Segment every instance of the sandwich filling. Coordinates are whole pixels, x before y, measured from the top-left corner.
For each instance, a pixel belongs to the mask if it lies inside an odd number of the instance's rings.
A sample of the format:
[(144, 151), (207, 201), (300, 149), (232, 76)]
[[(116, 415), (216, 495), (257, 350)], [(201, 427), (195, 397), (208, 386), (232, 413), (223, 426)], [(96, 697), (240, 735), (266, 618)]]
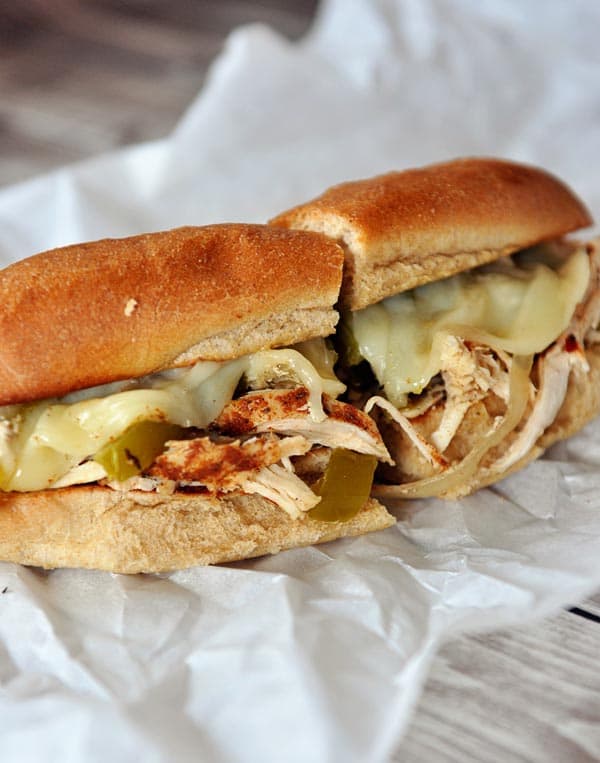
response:
[[(378, 488), (378, 495), (409, 496), (443, 495), (453, 497), (469, 491), (469, 479), (477, 469), (490, 474), (506, 472), (534, 446), (545, 429), (554, 421), (566, 395), (570, 374), (588, 372), (584, 350), (585, 344), (598, 341), (597, 325), (600, 318), (599, 255), (597, 245), (580, 246), (557, 243), (541, 245), (464, 273), (399, 294), (367, 308), (344, 316), (339, 336), (348, 379), (363, 381), (348, 394), (373, 414), (398, 464), (381, 470), (384, 479), (397, 484)], [(365, 382), (364, 367), (374, 383)]]
[[(169, 370), (138, 379), (83, 390), (62, 398), (0, 408), (0, 488), (4, 491), (38, 491), (94, 482), (109, 489), (169, 492), (192, 491), (218, 496), (233, 491), (264, 496), (296, 519), (308, 514), (329, 521), (348, 518), (338, 505), (355, 504), (357, 512), (368, 498), (377, 460), (392, 461), (370, 416), (336, 399), (346, 389), (333, 373), (335, 354), (318, 338), (289, 349), (262, 351), (226, 362), (200, 362), (186, 369)], [(338, 487), (339, 496), (332, 496), (328, 471), (340, 469), (355, 476)]]

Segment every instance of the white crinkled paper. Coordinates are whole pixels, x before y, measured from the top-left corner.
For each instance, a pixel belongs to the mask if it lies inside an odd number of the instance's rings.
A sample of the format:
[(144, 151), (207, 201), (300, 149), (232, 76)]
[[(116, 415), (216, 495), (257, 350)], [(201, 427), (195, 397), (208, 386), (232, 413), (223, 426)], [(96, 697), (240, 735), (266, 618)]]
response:
[[(385, 761), (397, 745), (425, 679), (432, 656), (443, 639), (470, 631), (522, 622), (579, 599), (600, 585), (600, 423), (596, 423), (513, 478), (460, 502), (421, 501), (398, 507), (399, 525), (378, 534), (227, 566), (191, 569), (167, 576), (121, 576), (81, 570), (40, 571), (0, 563), (0, 761), (31, 761), (231, 761)], [(600, 49), (597, 44), (600, 8), (595, 2), (547, 3), (541, 15), (536, 0), (486, 4), (467, 0), (331, 0), (322, 4), (318, 24), (302, 43), (290, 44), (263, 26), (234, 31), (202, 91), (170, 138), (97, 159), (0, 191), (0, 256), (4, 263), (59, 244), (177, 226), (225, 221), (261, 221), (341, 180), (463, 155), (499, 155), (543, 165), (568, 181), (600, 216), (600, 127)]]

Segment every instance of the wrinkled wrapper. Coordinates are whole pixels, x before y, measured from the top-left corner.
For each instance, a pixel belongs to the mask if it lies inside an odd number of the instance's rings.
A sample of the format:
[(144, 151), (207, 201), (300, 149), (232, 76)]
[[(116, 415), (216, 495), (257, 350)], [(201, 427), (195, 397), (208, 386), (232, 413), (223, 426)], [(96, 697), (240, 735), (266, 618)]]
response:
[[(398, 526), (379, 533), (234, 565), (192, 569), (165, 576), (123, 576), (75, 569), (46, 572), (0, 563), (0, 760), (11, 761), (233, 761), (384, 761), (398, 745), (425, 680), (432, 657), (443, 640), (464, 633), (524, 622), (581, 599), (600, 585), (600, 420), (511, 479), (459, 502), (419, 501), (397, 506)], [(540, 16), (538, 2), (473, 3), (454, 0), (324, 2), (310, 35), (292, 44), (261, 25), (234, 31), (203, 89), (168, 139), (131, 148), (0, 191), (0, 256), (5, 263), (50, 247), (94, 238), (223, 221), (263, 221), (336, 182), (463, 155), (497, 155), (538, 164), (565, 178), (600, 216), (600, 129), (600, 61), (596, 36), (600, 23), (600, 6), (593, 2), (546, 3)]]

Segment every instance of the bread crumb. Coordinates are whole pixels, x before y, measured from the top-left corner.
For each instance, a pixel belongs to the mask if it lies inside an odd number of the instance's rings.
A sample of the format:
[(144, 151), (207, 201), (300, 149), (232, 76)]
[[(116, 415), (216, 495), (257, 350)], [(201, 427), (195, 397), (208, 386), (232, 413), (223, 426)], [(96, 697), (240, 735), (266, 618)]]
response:
[(125, 316), (130, 317), (138, 306), (137, 300), (131, 297), (127, 302), (124, 311)]

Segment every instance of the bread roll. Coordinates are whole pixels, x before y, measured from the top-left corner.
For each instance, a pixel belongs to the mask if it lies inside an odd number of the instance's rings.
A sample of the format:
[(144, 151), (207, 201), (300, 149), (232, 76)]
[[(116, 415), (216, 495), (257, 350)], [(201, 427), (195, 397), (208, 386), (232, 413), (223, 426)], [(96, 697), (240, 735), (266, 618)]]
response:
[[(90, 466), (95, 451), (79, 453), (81, 434), (77, 417), (59, 428), (57, 443), (31, 434), (23, 422), (29, 404), (41, 400), (44, 407), (53, 397), (123, 379), (133, 379), (202, 360), (231, 360), (260, 350), (280, 347), (333, 333), (338, 317), (334, 307), (341, 286), (343, 255), (341, 248), (323, 235), (257, 225), (231, 224), (199, 228), (189, 227), (121, 239), (111, 239), (54, 249), (14, 264), (0, 272), (0, 405), (25, 403), (24, 408), (3, 410), (0, 417), (0, 479), (20, 471), (19, 454), (32, 442), (36, 458), (24, 462), (39, 475), (47, 453), (78, 459), (66, 469)], [(191, 465), (176, 466), (169, 481), (158, 478), (153, 490), (126, 489), (124, 484), (105, 486), (98, 483), (40, 490), (0, 492), (0, 559), (49, 568), (77, 566), (126, 573), (167, 571), (194, 565), (232, 561), (384, 528), (395, 522), (382, 505), (372, 498), (348, 521), (319, 522), (300, 510), (294, 519), (277, 502), (277, 490), (272, 490), (273, 500), (220, 483), (216, 477), (256, 473), (273, 462), (252, 464), (231, 446), (241, 463), (209, 463), (217, 485), (199, 486)], [(211, 423), (211, 429), (193, 430), (177, 436), (231, 441)], [(136, 455), (125, 449), (125, 456), (142, 470)], [(152, 422), (165, 415), (161, 409), (147, 414)], [(97, 450), (99, 433), (89, 433)], [(76, 415), (87, 421), (85, 409)]]
[[(552, 250), (567, 257), (579, 247), (564, 240), (565, 234), (592, 224), (590, 214), (572, 190), (556, 177), (538, 168), (491, 158), (467, 158), (340, 184), (308, 202), (280, 214), (270, 222), (273, 226), (322, 232), (341, 244), (345, 252), (345, 265), (340, 304), (345, 311), (360, 311), (389, 297), (479, 266), (543, 242), (553, 242)], [(598, 241), (586, 245), (590, 267), (589, 286), (582, 302), (578, 305), (564, 334), (536, 355), (538, 359), (551, 351), (562, 355), (562, 368), (548, 375), (567, 395), (553, 407), (540, 393), (539, 380), (534, 378), (529, 406), (511, 430), (476, 462), (471, 456), (500, 423), (512, 405), (499, 404), (489, 367), (477, 367), (476, 350), (467, 316), (464, 325), (447, 329), (451, 333), (466, 332), (464, 350), (456, 352), (455, 362), (462, 370), (452, 375), (453, 368), (437, 369), (429, 380), (438, 384), (437, 402), (413, 418), (402, 420), (402, 410), (388, 406), (386, 413), (376, 407), (374, 415), (396, 465), (380, 464), (378, 477), (387, 484), (376, 485), (374, 495), (392, 497), (427, 495), (458, 497), (496, 481), (532, 460), (552, 443), (574, 433), (600, 412), (600, 357), (598, 323), (600, 319), (600, 258)], [(380, 377), (398, 370), (400, 361), (382, 338), (395, 320), (414, 320), (405, 301), (406, 313), (386, 311), (387, 323), (370, 315), (362, 325), (372, 332), (364, 343), (377, 358)], [(518, 434), (531, 416), (533, 422), (525, 434), (540, 430), (532, 442)], [(489, 393), (480, 393), (475, 377), (485, 386), (486, 372), (489, 376)], [(421, 367), (410, 366), (417, 392)], [(453, 399), (449, 401), (447, 379), (454, 385)], [(452, 431), (449, 443), (439, 429)], [(548, 410), (555, 414), (554, 421), (545, 421)], [(458, 429), (451, 430), (451, 421), (461, 421)], [(569, 342), (576, 351), (569, 362)], [(496, 295), (495, 308), (505, 303)]]
[(0, 272), (0, 406), (61, 395), (108, 382), (142, 376), (164, 368), (187, 365), (199, 360), (226, 360), (264, 348), (285, 345), (332, 333), (338, 316), (333, 309), (341, 283), (343, 256), (340, 248), (322, 235), (279, 230), (259, 225), (228, 224), (203, 227), (189, 227), (120, 239), (109, 239), (55, 249), (12, 264)]
[(320, 196), (279, 215), (270, 222), (273, 226), (322, 232), (345, 247), (346, 261), (340, 305), (345, 309), (358, 310), (394, 294), (494, 260), (535, 243), (555, 238), (591, 224), (590, 215), (580, 200), (557, 178), (540, 169), (495, 159), (469, 158), (340, 184), (329, 189)]
[(355, 517), (345, 522), (320, 522), (307, 516), (295, 521), (269, 500), (255, 495), (233, 494), (220, 497), (179, 493), (167, 495), (137, 491), (122, 492), (96, 486), (80, 486), (32, 493), (0, 493), (0, 559), (48, 568), (65, 567), (84, 567), (123, 573), (162, 572), (193, 566), (241, 560), (295, 547), (325, 542), (341, 537), (358, 535), (390, 526), (396, 520), (375, 500), (371, 499)]

